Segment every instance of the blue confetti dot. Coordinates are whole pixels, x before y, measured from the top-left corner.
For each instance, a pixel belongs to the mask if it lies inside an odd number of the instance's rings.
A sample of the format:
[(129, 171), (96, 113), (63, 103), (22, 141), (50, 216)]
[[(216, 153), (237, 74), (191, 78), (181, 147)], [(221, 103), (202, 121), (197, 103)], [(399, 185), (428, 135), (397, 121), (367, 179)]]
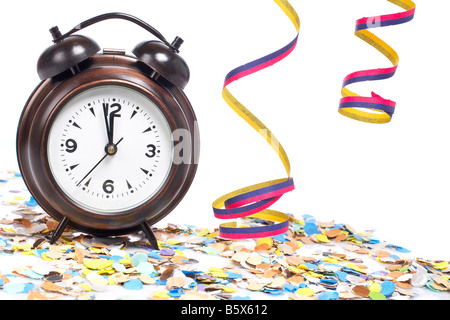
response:
[(347, 275), (349, 275), (345, 272), (341, 271), (339, 271), (335, 272), (336, 275), (340, 281), (346, 282), (347, 280)]
[(4, 286), (3, 291), (9, 294), (13, 294), (26, 293), (33, 289), (34, 287), (35, 286), (31, 283), (9, 283)]
[(309, 269), (310, 270), (317, 270), (318, 268), (318, 266), (314, 264), (304, 262), (303, 265)]
[(148, 258), (147, 254), (139, 252), (135, 254), (134, 254), (131, 259), (131, 264), (133, 267), (137, 267), (141, 262), (146, 262)]
[(335, 291), (327, 291), (320, 293), (318, 296), (318, 300), (337, 300), (339, 296), (339, 293)]
[(180, 288), (178, 289), (173, 289), (168, 291), (168, 293), (171, 297), (176, 298), (181, 297), (184, 293), (184, 291)]
[(162, 258), (157, 251), (150, 251), (148, 254), (149, 257), (154, 259), (161, 260), (162, 260)]
[(313, 235), (311, 234), (316, 234), (320, 233), (318, 229), (318, 228), (315, 223), (309, 222), (304, 224), (304, 230), (308, 236)]
[(389, 296), (393, 294), (395, 290), (395, 283), (394, 283), (390, 281), (383, 281), (385, 282), (381, 283), (381, 289), (380, 293), (381, 293), (385, 296)]
[(38, 204), (32, 196), (31, 195), (29, 201), (26, 201), (25, 204), (26, 205), (30, 207), (34, 207), (39, 205)]
[(142, 282), (138, 279), (130, 279), (130, 280), (124, 283), (124, 287), (129, 290), (139, 290), (143, 288), (143, 286)]
[(286, 283), (284, 287), (284, 290), (289, 292), (293, 292), (297, 290), (298, 288), (298, 287), (288, 283)]
[(282, 234), (274, 236), (273, 237), (274, 240), (279, 242), (283, 242), (283, 243), (287, 241), (287, 234), (285, 233)]
[(243, 278), (242, 274), (230, 272), (227, 272), (227, 275), (229, 279), (239, 279)]
[(337, 282), (337, 280), (332, 278), (326, 278), (324, 279), (320, 279), (320, 282), (325, 284), (326, 285), (335, 285)]

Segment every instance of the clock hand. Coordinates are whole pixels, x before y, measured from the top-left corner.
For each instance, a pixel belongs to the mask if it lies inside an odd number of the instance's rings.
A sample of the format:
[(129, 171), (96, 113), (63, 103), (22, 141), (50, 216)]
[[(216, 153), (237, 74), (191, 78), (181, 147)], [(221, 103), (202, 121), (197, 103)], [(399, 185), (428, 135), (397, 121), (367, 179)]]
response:
[(114, 108), (116, 109), (112, 111), (111, 111), (109, 115), (109, 143), (110, 145), (113, 144), (114, 138), (113, 140), (114, 132), (114, 118), (117, 117), (121, 117), (120, 113), (119, 113), (121, 109), (121, 105), (118, 103), (114, 103), (110, 106), (112, 110)]
[[(103, 103), (103, 111), (106, 128), (108, 139), (108, 144), (112, 145), (113, 144), (112, 133), (110, 125), (108, 122), (108, 109), (109, 105), (107, 103)], [(111, 121), (111, 117), (110, 116), (110, 120), (109, 122)]]
[(114, 117), (115, 117), (113, 113), (111, 113), (109, 119), (109, 130), (110, 138), (109, 143), (111, 144), (113, 140), (114, 130)]
[[(78, 182), (77, 187), (80, 186), (80, 185), (92, 172), (109, 154), (110, 156), (110, 153), (106, 152), (106, 153), (95, 165), (82, 179)], [(122, 137), (114, 146), (115, 149), (119, 143), (124, 139)]]

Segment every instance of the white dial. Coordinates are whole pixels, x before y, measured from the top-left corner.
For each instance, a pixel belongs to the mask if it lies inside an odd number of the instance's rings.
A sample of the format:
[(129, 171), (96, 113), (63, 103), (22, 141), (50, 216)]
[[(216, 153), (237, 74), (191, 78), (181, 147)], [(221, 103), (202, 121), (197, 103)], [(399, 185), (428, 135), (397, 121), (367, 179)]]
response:
[(173, 156), (173, 145), (172, 132), (166, 118), (156, 104), (149, 98), (135, 90), (121, 85), (101, 85), (82, 92), (71, 99), (63, 106), (54, 119), (49, 132), (47, 147), (48, 162), (53, 176), (62, 191), (78, 205), (91, 211), (108, 214), (125, 211), (137, 207), (150, 199), (163, 185), (171, 169)]

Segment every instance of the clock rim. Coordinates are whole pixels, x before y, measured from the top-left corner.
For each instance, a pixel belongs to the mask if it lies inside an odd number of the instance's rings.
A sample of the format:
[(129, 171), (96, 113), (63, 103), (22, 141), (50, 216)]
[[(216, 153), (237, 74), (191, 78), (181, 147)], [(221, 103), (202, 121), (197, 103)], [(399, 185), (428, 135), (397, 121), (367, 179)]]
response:
[[(185, 195), (193, 181), (197, 168), (198, 153), (192, 152), (191, 163), (177, 165), (173, 163), (165, 182), (156, 194), (147, 201), (135, 208), (124, 211), (120, 215), (99, 214), (80, 207), (64, 194), (54, 179), (48, 164), (47, 155), (47, 144), (48, 134), (53, 120), (65, 103), (85, 89), (101, 85), (121, 85), (134, 89), (148, 97), (160, 108), (173, 131), (181, 125), (190, 132), (193, 137), (196, 133), (196, 117), (191, 105), (181, 89), (167, 83), (158, 83), (145, 75), (145, 66), (132, 57), (122, 56), (99, 55), (90, 59), (89, 64), (80, 74), (64, 79), (49, 79), (40, 83), (27, 101), (19, 122), (17, 138), (17, 152), (19, 164), (25, 183), (37, 202), (50, 216), (59, 221), (66, 216), (70, 220), (69, 226), (81, 231), (101, 236), (126, 234), (139, 230), (143, 221), (150, 225), (159, 221), (169, 214), (178, 204)], [(41, 166), (31, 164), (30, 153), (35, 159), (37, 150), (32, 146), (38, 139), (40, 147), (39, 154)], [(36, 186), (42, 187), (42, 182), (36, 183), (36, 177), (44, 178), (48, 184), (44, 191), (38, 190)], [(42, 132), (41, 138), (36, 138), (36, 130)], [(30, 122), (28, 118), (32, 113), (34, 119)], [(158, 212), (147, 212), (154, 209)], [(168, 111), (175, 111), (174, 115)]]

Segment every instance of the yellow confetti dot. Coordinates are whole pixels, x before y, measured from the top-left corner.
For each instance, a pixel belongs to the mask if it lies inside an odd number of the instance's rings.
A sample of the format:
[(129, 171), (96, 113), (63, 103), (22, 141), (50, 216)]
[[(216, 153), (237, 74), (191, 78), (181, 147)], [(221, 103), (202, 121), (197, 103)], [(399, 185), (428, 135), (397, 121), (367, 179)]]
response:
[(80, 284), (80, 288), (84, 289), (82, 290), (85, 291), (92, 291), (91, 287), (88, 285), (84, 284)]
[(179, 249), (175, 249), (177, 250), (174, 250), (178, 255), (183, 256), (184, 256), (184, 252)]
[(15, 195), (14, 200), (20, 200), (18, 201), (22, 200), (25, 200), (25, 197), (21, 196), (16, 196)]
[(234, 293), (238, 291), (236, 288), (226, 287), (222, 287), (223, 292), (228, 293)]
[(168, 299), (171, 297), (165, 292), (158, 292), (154, 293), (152, 297), (154, 298), (152, 299)]
[(365, 270), (354, 264), (348, 264), (345, 266), (361, 273), (366, 274), (368, 273)]
[(296, 274), (301, 273), (301, 271), (297, 268), (293, 266), (288, 266), (288, 269), (291, 271)]
[(443, 270), (447, 268), (449, 264), (448, 265), (448, 261), (444, 261), (433, 265), (434, 268), (439, 270)]
[(21, 245), (14, 246), (11, 248), (15, 251), (19, 250), (23, 250), (32, 248), (32, 244), (25, 244)]
[(87, 268), (96, 270), (101, 269), (105, 269), (111, 267), (114, 262), (113, 260), (109, 260), (101, 258), (102, 259), (84, 259), (83, 262), (84, 264)]
[(218, 234), (214, 232), (212, 233), (210, 233), (206, 235), (206, 237), (211, 239), (216, 237)]
[(272, 238), (265, 237), (267, 238), (262, 238), (258, 239), (257, 244), (257, 245), (266, 244), (271, 248), (273, 243)]
[(103, 250), (99, 248), (91, 247), (88, 249), (93, 252), (98, 254), (102, 254), (103, 252)]
[(109, 268), (101, 269), (96, 272), (100, 275), (106, 274), (107, 275), (109, 274), (110, 275), (115, 273), (117, 271), (114, 268), (110, 267)]
[(176, 239), (169, 239), (169, 240), (165, 242), (169, 245), (176, 245), (181, 243), (181, 241)]
[(318, 241), (326, 243), (326, 242), (330, 242), (330, 241), (326, 235), (322, 234), (316, 234), (315, 236)]
[(228, 276), (223, 270), (223, 269), (211, 267), (210, 270), (210, 274), (217, 277), (222, 278), (228, 278)]
[(90, 269), (86, 268), (82, 270), (82, 275), (85, 277), (89, 274), (93, 272), (96, 272)]
[(197, 234), (196, 236), (198, 237), (202, 237), (206, 236), (209, 232), (209, 229), (207, 228), (205, 229), (204, 229)]
[(47, 261), (53, 261), (53, 259), (52, 259), (48, 257), (47, 258), (46, 252), (42, 253), (41, 256), (42, 260)]
[(381, 288), (382, 289), (380, 284), (376, 282), (374, 282), (374, 283), (368, 286), (368, 289), (372, 292), (381, 292)]
[(129, 254), (127, 253), (128, 254), (124, 255), (123, 259), (120, 259), (119, 262), (120, 263), (124, 265), (128, 265), (131, 264), (131, 258)]
[(328, 256), (329, 257), (324, 257), (323, 260), (325, 262), (337, 264), (341, 261), (335, 258), (332, 258)]
[(364, 242), (359, 239), (352, 236), (351, 237), (347, 237), (347, 241), (357, 244), (361, 244)]
[(305, 275), (317, 278), (325, 278), (325, 276), (321, 275), (321, 274), (310, 271), (308, 272), (306, 272)]
[(311, 288), (305, 287), (304, 288), (300, 288), (295, 292), (296, 294), (301, 296), (305, 296), (309, 297), (314, 295), (316, 293)]

